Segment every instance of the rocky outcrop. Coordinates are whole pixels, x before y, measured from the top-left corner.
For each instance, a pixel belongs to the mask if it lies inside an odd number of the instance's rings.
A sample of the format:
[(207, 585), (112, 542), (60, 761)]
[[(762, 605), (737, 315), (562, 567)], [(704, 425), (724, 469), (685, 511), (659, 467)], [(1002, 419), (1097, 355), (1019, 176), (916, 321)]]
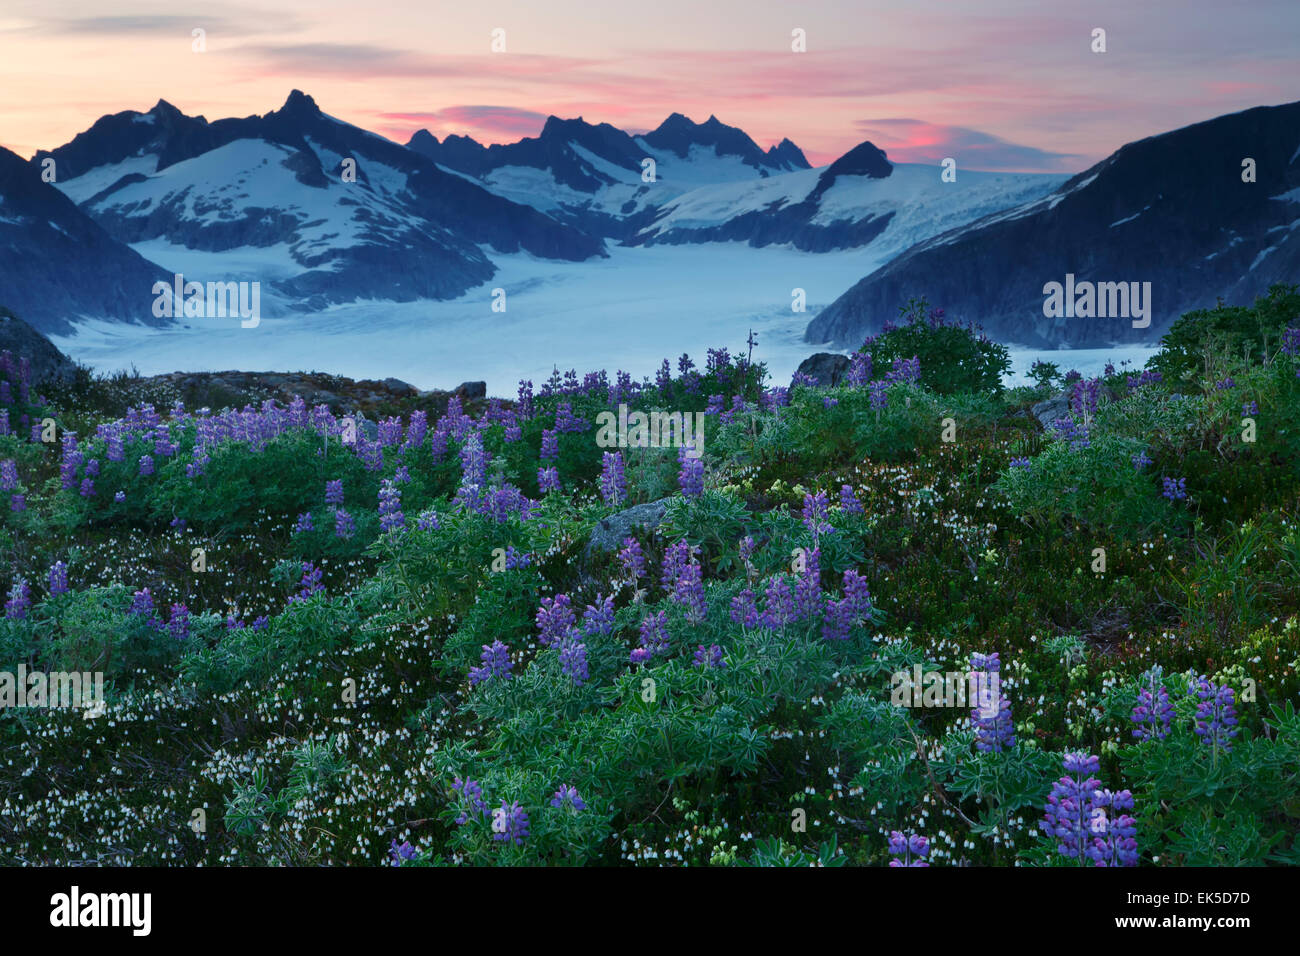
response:
[(76, 376), (76, 364), (54, 346), (45, 336), (4, 307), (0, 305), (0, 351), (10, 351), (17, 360), (25, 359), (30, 363), (31, 375), (31, 384), (70, 384)]
[(623, 540), (637, 529), (653, 530), (662, 522), (667, 503), (670, 499), (665, 498), (655, 501), (633, 506), (601, 520), (593, 530), (585, 550), (585, 556), (590, 557), (595, 554), (617, 551), (622, 545)]
[(819, 387), (827, 387), (838, 385), (850, 367), (850, 359), (838, 353), (820, 352), (805, 359), (796, 370), (796, 375), (805, 375), (814, 379)]

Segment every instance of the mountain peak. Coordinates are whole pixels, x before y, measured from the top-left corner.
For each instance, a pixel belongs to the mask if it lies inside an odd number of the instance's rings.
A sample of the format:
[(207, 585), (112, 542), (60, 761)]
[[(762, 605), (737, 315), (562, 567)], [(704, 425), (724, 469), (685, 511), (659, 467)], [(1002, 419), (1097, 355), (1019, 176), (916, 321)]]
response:
[(310, 116), (319, 115), (321, 111), (312, 97), (295, 88), (290, 93), (280, 111), (293, 115), (305, 115)]

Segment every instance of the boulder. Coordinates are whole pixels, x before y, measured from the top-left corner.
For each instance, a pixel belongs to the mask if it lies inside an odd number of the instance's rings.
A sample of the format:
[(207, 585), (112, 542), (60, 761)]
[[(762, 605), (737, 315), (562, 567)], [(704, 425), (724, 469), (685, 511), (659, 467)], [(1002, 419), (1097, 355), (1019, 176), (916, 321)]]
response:
[[(1032, 412), (1044, 429), (1049, 429), (1054, 421), (1071, 416), (1070, 402), (1073, 391), (1073, 385), (1054, 396), (1030, 407)], [(1103, 384), (1099, 387), (1098, 398), (1098, 405), (1115, 400), (1116, 394), (1110, 387)]]
[(588, 556), (596, 552), (610, 552), (620, 550), (624, 539), (633, 533), (633, 529), (640, 528), (652, 531), (662, 522), (669, 497), (633, 506), (601, 520), (593, 530), (586, 547), (586, 552)]
[(819, 386), (826, 387), (837, 385), (849, 369), (850, 361), (848, 357), (837, 353), (821, 352), (808, 357), (800, 364), (796, 372), (809, 376), (815, 380)]
[(0, 307), (0, 350), (12, 351), (15, 361), (25, 358), (30, 362), (31, 374), (31, 384), (70, 384), (75, 378), (77, 366), (41, 333), (4, 307)]
[(486, 397), (486, 383), (483, 381), (462, 382), (454, 391), (467, 399), (480, 399)]

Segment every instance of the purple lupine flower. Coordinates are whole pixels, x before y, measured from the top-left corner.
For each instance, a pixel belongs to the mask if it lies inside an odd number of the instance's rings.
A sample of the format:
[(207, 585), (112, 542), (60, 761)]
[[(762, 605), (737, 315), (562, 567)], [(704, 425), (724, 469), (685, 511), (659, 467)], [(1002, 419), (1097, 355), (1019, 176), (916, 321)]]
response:
[(645, 561), (643, 549), (635, 537), (629, 536), (623, 540), (623, 547), (616, 555), (635, 584), (645, 574)]
[(852, 487), (847, 484), (842, 484), (840, 491), (840, 507), (845, 514), (859, 515), (863, 513), (863, 507)]
[(1051, 423), (1059, 438), (1069, 442), (1071, 451), (1090, 447), (1090, 437), (1087, 425), (1077, 422), (1071, 418), (1060, 418)]
[(481, 786), (476, 780), (454, 777), (452, 789), (460, 794), (464, 804), (460, 814), (455, 821), (459, 826), (468, 823), (470, 812), (484, 816), (489, 816), (489, 811), (484, 800)]
[(335, 537), (344, 540), (349, 540), (355, 535), (355, 520), (351, 514), (340, 506), (335, 512)]
[(848, 384), (856, 388), (864, 387), (871, 379), (873, 368), (872, 356), (868, 353), (857, 351), (851, 357), (850, 364), (847, 376)]
[(919, 357), (914, 355), (911, 359), (896, 358), (892, 361), (891, 371), (886, 375), (886, 380), (890, 382), (909, 383), (916, 383), (920, 381), (921, 373)]
[(570, 677), (574, 686), (581, 686), (589, 679), (586, 644), (571, 636), (562, 640), (558, 647), (562, 673)]
[(1133, 466), (1136, 471), (1141, 471), (1148, 465), (1152, 464), (1152, 459), (1148, 457), (1145, 451), (1143, 451), (1131, 456), (1131, 461)]
[(80, 487), (80, 496), (86, 498), (95, 497), (95, 492), (94, 479), (87, 477), (82, 480)]
[(538, 469), (538, 484), (540, 493), (544, 495), (553, 492), (557, 492), (561, 491), (561, 485), (557, 469), (553, 466), (549, 467), (543, 467)]
[(1173, 479), (1166, 477), (1162, 479), (1163, 483), (1163, 489), (1162, 496), (1172, 501), (1176, 501), (1186, 499), (1186, 478)]
[(1226, 685), (1216, 685), (1202, 676), (1193, 686), (1193, 691), (1199, 700), (1196, 712), (1195, 733), (1214, 751), (1232, 751), (1231, 739), (1238, 733), (1234, 690)]
[(493, 839), (499, 841), (512, 842), (517, 846), (522, 846), (529, 835), (529, 819), (527, 814), (517, 801), (508, 803), (503, 799), (500, 809), (493, 811)]
[(591, 427), (588, 420), (574, 414), (572, 410), (572, 403), (567, 401), (558, 402), (555, 415), (555, 431), (560, 432), (585, 432)]
[(1097, 411), (1098, 402), (1101, 382), (1099, 378), (1081, 379), (1074, 385), (1070, 400), (1070, 407), (1074, 415), (1086, 422), (1090, 421)]
[(1146, 682), (1139, 691), (1136, 705), (1131, 714), (1132, 721), (1137, 725), (1132, 732), (1133, 736), (1142, 741), (1154, 739), (1164, 740), (1170, 732), (1174, 711), (1168, 692), (1161, 680), (1161, 669), (1157, 665), (1144, 675)]
[(680, 577), (685, 567), (693, 562), (695, 553), (697, 549), (689, 544), (686, 540), (682, 539), (674, 543), (665, 549), (661, 570), (661, 583), (666, 591), (671, 591)]
[(823, 398), (823, 405), (824, 409), (829, 409), (838, 405), (839, 399), (827, 396)]
[(705, 414), (709, 416), (717, 416), (721, 414), (724, 408), (724, 397), (718, 393), (709, 397), (705, 410)]
[(126, 495), (124, 490), (118, 490), (114, 495), (114, 501), (117, 503), (123, 503), (126, 499)]
[(576, 788), (571, 785), (563, 785), (555, 792), (550, 803), (551, 807), (558, 809), (567, 805), (578, 811), (586, 810), (587, 806), (580, 796)]
[(294, 529), (294, 533), (303, 533), (315, 531), (314, 526), (313, 518), (310, 512), (299, 514)]
[(408, 841), (398, 844), (397, 839), (392, 839), (389, 854), (391, 865), (395, 867), (400, 867), (405, 862), (414, 860), (417, 856), (417, 851)]
[(559, 452), (558, 447), (558, 431), (555, 429), (547, 429), (542, 431), (541, 447), (539, 456), (542, 461), (554, 461), (558, 459)]
[(1236, 382), (1230, 377), (1215, 382), (1215, 388), (1220, 391), (1234, 389)]
[(1113, 377), (1116, 373), (1115, 367), (1112, 361), (1108, 360), (1104, 368), (1103, 373), (1105, 377)]
[(1251, 401), (1243, 404), (1242, 409), (1242, 417), (1249, 417), (1258, 414), (1258, 405), (1256, 401)]
[(25, 511), (26, 505), (25, 494), (16, 493), (11, 496), (10, 505), (11, 511), (16, 513)]
[(0, 490), (8, 491), (12, 491), (17, 489), (19, 481), (16, 463), (13, 459), (7, 459), (0, 463)]
[(412, 479), (407, 468), (404, 464), (399, 464), (396, 468), (392, 479), (395, 484), (401, 484), (410, 483)]
[(5, 617), (11, 619), (24, 619), (31, 605), (29, 586), (24, 579), (18, 578), (11, 587), (8, 600), (5, 605)]
[(751, 566), (751, 561), (756, 544), (751, 535), (745, 535), (738, 543), (738, 556), (741, 563), (745, 565), (748, 570)]
[(698, 498), (703, 494), (704, 484), (704, 464), (701, 457), (693, 457), (688, 453), (694, 450), (693, 446), (683, 446), (679, 451), (678, 457), (680, 465), (678, 480), (683, 497), (690, 499)]
[(504, 433), (504, 440), (508, 445), (522, 440), (522, 427), (516, 422), (513, 421), (506, 425)]
[(702, 570), (699, 564), (692, 562), (682, 568), (680, 575), (675, 583), (672, 597), (674, 601), (683, 607), (687, 621), (692, 624), (700, 624), (707, 614), (707, 607), (702, 580)]
[[(632, 662), (637, 663), (645, 661), (657, 654), (663, 654), (669, 650), (670, 642), (670, 637), (667, 631), (667, 617), (665, 612), (659, 611), (644, 618), (639, 626), (639, 639), (640, 647), (632, 652)], [(638, 658), (638, 650), (642, 656)]]
[(85, 474), (92, 477), (98, 477), (100, 470), (98, 459), (90, 459), (85, 464)]
[(816, 547), (805, 553), (805, 566), (796, 583), (795, 596), (798, 618), (803, 619), (813, 617), (821, 613), (824, 597), (821, 590), (820, 567), (820, 549)]
[(534, 413), (533, 394), (533, 384), (531, 380), (520, 380), (517, 395), (516, 411), (522, 419), (531, 419)]
[(747, 587), (732, 599), (730, 613), (732, 622), (737, 624), (746, 629), (752, 629), (759, 625), (760, 617), (754, 592)]
[[(996, 714), (989, 713), (991, 707), (977, 705), (971, 711), (970, 718), (976, 732), (975, 746), (978, 751), (985, 753), (998, 753), (1015, 748), (1015, 732), (1009, 699), (1000, 689), (1000, 660), (998, 652), (987, 655), (976, 653), (971, 655), (970, 666), (972, 671), (983, 673), (982, 686), (996, 687), (995, 699), (979, 704), (990, 704), (998, 709)], [(993, 684), (993, 675), (999, 675), (997, 684)]]
[(325, 501), (327, 505), (335, 507), (342, 507), (344, 503), (344, 489), (342, 479), (326, 481), (325, 490)]
[(186, 520), (179, 517), (175, 517), (169, 522), (169, 526), (183, 532), (186, 526)]
[(827, 520), (829, 511), (829, 503), (827, 493), (819, 491), (815, 494), (805, 494), (803, 503), (802, 520), (803, 524), (812, 533), (815, 543), (822, 534), (833, 533), (834, 529)]
[(545, 646), (549, 646), (566, 637), (575, 626), (576, 621), (569, 596), (561, 593), (552, 597), (543, 597), (534, 620), (539, 630), (538, 641)]
[(600, 479), (600, 488), (603, 501), (608, 506), (618, 506), (626, 498), (627, 490), (624, 460), (621, 452), (604, 452), (602, 458), (602, 473)]
[(765, 594), (765, 608), (762, 620), (765, 626), (778, 629), (798, 619), (798, 611), (794, 595), (784, 575), (777, 575), (770, 579)]
[(891, 831), (888, 840), (888, 853), (892, 858), (889, 863), (889, 867), (929, 867), (929, 863), (925, 860), (929, 851), (928, 839), (922, 835), (912, 834), (905, 835), (899, 831)]
[(1091, 827), (1094, 816), (1092, 811), (1096, 808), (1095, 798), (1101, 783), (1094, 775), (1099, 769), (1099, 758), (1081, 752), (1065, 754), (1063, 761), (1065, 770), (1074, 776), (1063, 776), (1052, 786), (1040, 826), (1048, 835), (1056, 840), (1059, 854), (1083, 864), (1086, 859), (1085, 853), (1091, 844)]
[(613, 596), (608, 597), (598, 594), (594, 605), (587, 605), (583, 614), (581, 632), (585, 637), (607, 636), (612, 633), (615, 616)]
[(176, 603), (171, 607), (167, 630), (173, 639), (180, 641), (186, 640), (189, 636), (189, 622), (190, 612), (184, 603)]
[(888, 403), (888, 383), (882, 380), (877, 380), (870, 383), (870, 406), (878, 411), (886, 407)]
[(66, 563), (60, 560), (55, 563), (49, 570), (49, 591), (52, 598), (69, 592), (68, 579), (68, 567)]
[(1282, 336), (1282, 353), (1291, 356), (1300, 355), (1300, 327), (1294, 327), (1285, 329)]
[(154, 474), (154, 460), (152, 456), (148, 455), (144, 455), (139, 460), (139, 469), (138, 473), (140, 477), (146, 477)]
[(526, 568), (531, 566), (532, 558), (530, 554), (523, 552), (519, 552), (512, 546), (507, 546), (505, 556), (505, 566), (507, 570), (516, 570)]
[(436, 509), (437, 508), (431, 507), (421, 512), (417, 518), (417, 530), (424, 531), (436, 530), (440, 528), (440, 523)]
[(379, 504), (380, 526), (383, 531), (390, 531), (405, 526), (405, 519), (401, 509), (401, 492), (391, 480), (383, 480), (379, 492)]
[(787, 407), (789, 403), (789, 389), (784, 387), (776, 386), (763, 392), (760, 403), (770, 411), (774, 411), (780, 408)]
[(817, 379), (813, 376), (807, 373), (800, 371), (796, 371), (792, 377), (791, 386), (792, 389), (797, 387), (816, 388), (819, 384)]
[[(1136, 866), (1138, 861), (1136, 819), (1123, 811), (1132, 809), (1134, 805), (1133, 797), (1129, 789), (1114, 793), (1108, 790), (1099, 790), (1094, 793), (1091, 815), (1091, 844), (1084, 851), (1097, 867)], [(1108, 820), (1107, 813), (1109, 808), (1111, 815)]]
[(322, 583), (323, 571), (311, 562), (303, 562), (302, 567), (302, 573), (299, 585), (299, 591), (294, 595), (290, 597), (288, 603), (295, 603), (307, 601), (313, 596), (324, 592), (324, 587)]
[(694, 654), (694, 666), (711, 669), (720, 668), (725, 666), (722, 649), (718, 644), (712, 644), (707, 647), (703, 644), (699, 644)]
[(482, 665), (469, 670), (469, 679), (471, 686), (493, 679), (509, 680), (512, 676), (513, 664), (511, 660), (509, 647), (496, 638), (491, 645), (482, 645), (480, 658)]

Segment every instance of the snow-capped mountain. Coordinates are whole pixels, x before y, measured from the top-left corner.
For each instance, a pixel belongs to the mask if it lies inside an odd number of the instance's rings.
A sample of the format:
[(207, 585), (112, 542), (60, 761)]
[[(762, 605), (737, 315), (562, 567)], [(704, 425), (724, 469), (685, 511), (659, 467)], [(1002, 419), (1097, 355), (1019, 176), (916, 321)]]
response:
[[(806, 341), (853, 347), (897, 314), (898, 306), (914, 295), (925, 295), (954, 319), (979, 322), (995, 340), (1029, 346), (1103, 346), (1115, 343), (1152, 343), (1182, 312), (1214, 305), (1219, 296), (1229, 303), (1247, 303), (1277, 281), (1300, 282), (1300, 106), (1299, 102), (1235, 113), (1131, 143), (1042, 198), (985, 217), (922, 242), (865, 277), (814, 318), (807, 328)], [(1149, 315), (1100, 315), (1100, 297), (1090, 284), (1131, 283), (1150, 284)], [(1050, 282), (1079, 291), (1069, 310), (1048, 303)], [(1107, 290), (1107, 312), (1111, 304), (1124, 305), (1119, 293)], [(1085, 307), (1085, 295), (1097, 298)]]
[(675, 112), (653, 131), (637, 137), (606, 123), (592, 125), (581, 118), (568, 120), (549, 116), (539, 136), (514, 143), (485, 146), (468, 137), (450, 136), (441, 142), (425, 129), (414, 134), (407, 145), (445, 168), (473, 178), (495, 192), (591, 232), (617, 239), (629, 238), (652, 214), (653, 209), (700, 185), (753, 181), (809, 167), (800, 149), (787, 139), (765, 152), (745, 133), (712, 117), (700, 125)]
[(52, 157), (59, 172), (58, 187), (115, 237), (195, 280), (256, 278), (269, 283), (284, 306), (303, 310), (367, 297), (400, 301), (454, 297), (492, 277), (496, 269), (482, 246), (504, 254), (524, 250), (540, 257), (577, 261), (604, 254), (603, 241), (446, 171), (416, 152), (323, 114), (310, 97), (294, 90), (281, 109), (259, 117), (208, 122), (202, 117), (185, 117), (164, 101), (145, 114), (128, 112), (104, 118), (64, 147), (35, 156), (33, 164)]
[(738, 241), (757, 247), (783, 243), (810, 252), (866, 247), (873, 261), (883, 262), (920, 241), (987, 214), (1045, 195), (1067, 178), (1059, 175), (962, 172), (954, 182), (943, 182), (940, 167), (890, 163), (882, 150), (865, 141), (825, 168), (796, 171), (763, 179), (699, 187), (665, 203), (628, 243), (640, 245)]
[(112, 237), (63, 194), (41, 178), (41, 168), (0, 147), (0, 305), (7, 306), (33, 326), (45, 332), (65, 332), (81, 316), (134, 320), (148, 318), (147, 296), (154, 282), (166, 278), (164, 271)]

